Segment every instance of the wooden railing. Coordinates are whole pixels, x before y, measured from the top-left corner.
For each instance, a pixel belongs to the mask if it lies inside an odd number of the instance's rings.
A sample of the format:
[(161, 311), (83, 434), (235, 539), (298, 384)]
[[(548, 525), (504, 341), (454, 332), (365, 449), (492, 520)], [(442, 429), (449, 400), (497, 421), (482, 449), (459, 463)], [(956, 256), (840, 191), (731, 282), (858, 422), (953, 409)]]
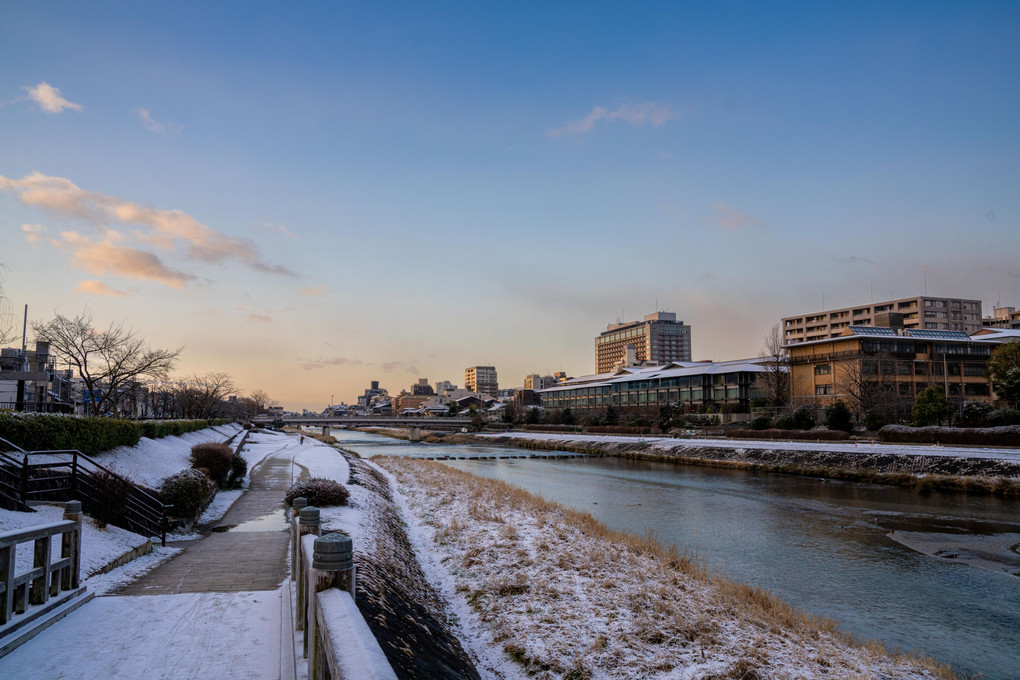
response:
[(29, 501), (61, 501), (76, 499), (83, 503), (85, 512), (91, 514), (97, 506), (110, 503), (111, 487), (119, 486), (123, 497), (123, 512), (111, 520), (112, 524), (148, 537), (158, 536), (165, 546), (167, 526), (167, 506), (151, 493), (76, 450), (26, 451), (4, 439), (0, 439), (0, 495), (8, 501), (27, 505)]
[[(52, 599), (60, 598), (62, 593), (75, 595), (79, 588), (81, 525), (81, 503), (72, 500), (65, 505), (64, 520), (28, 528), (0, 533), (0, 634), (20, 625), (19, 617), (30, 618), (32, 606), (45, 605)], [(17, 555), (18, 545), (30, 542), (34, 543), (32, 568), (18, 574)], [(60, 557), (56, 560), (52, 554), (52, 538), (60, 535)]]

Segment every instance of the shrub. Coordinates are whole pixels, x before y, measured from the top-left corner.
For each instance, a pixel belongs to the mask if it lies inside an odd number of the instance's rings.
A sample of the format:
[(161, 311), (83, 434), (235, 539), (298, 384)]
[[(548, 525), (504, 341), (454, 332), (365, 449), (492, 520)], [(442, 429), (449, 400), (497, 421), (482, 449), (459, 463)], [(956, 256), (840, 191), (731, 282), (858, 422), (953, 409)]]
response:
[(982, 427), (987, 425), (987, 418), (993, 410), (992, 404), (984, 402), (966, 402), (960, 413), (955, 420), (955, 425), (962, 427)]
[(853, 428), (852, 417), (850, 410), (841, 400), (837, 400), (825, 409), (827, 429), (847, 432), (851, 432)]
[(989, 411), (986, 421), (986, 425), (990, 427), (998, 427), (1012, 425), (1020, 425), (1020, 410), (1009, 408), (1004, 409)]
[(230, 447), (225, 444), (208, 442), (194, 445), (191, 450), (191, 462), (192, 468), (203, 468), (207, 470), (210, 478), (223, 488), (227, 483), (228, 477), (231, 473), (233, 453)]
[(816, 423), (814, 411), (809, 405), (803, 405), (796, 408), (792, 414), (794, 429), (804, 430), (808, 430), (814, 427)]
[(865, 420), (865, 426), (867, 430), (876, 432), (882, 429), (883, 427), (892, 423), (892, 419), (888, 413), (884, 410), (879, 408), (872, 408), (866, 413)]
[(1020, 446), (1020, 425), (973, 429), (965, 428), (952, 428), (933, 426), (917, 428), (895, 425), (887, 425), (879, 430), (879, 440), (886, 442), (901, 442), (960, 445), (1001, 446)]
[(231, 459), (228, 483), (229, 487), (239, 486), (247, 473), (248, 467), (246, 460), (239, 454), (233, 452)]
[(765, 415), (760, 415), (750, 421), (750, 429), (755, 430), (765, 430), (769, 428), (771, 424), (771, 419)]
[(160, 489), (159, 495), (162, 502), (172, 506), (170, 513), (177, 517), (188, 519), (195, 519), (208, 499), (215, 494), (215, 484), (201, 472), (195, 469), (186, 469), (165, 479)]
[(792, 414), (785, 414), (776, 419), (775, 425), (776, 428), (786, 430), (791, 430), (798, 429)]
[(289, 488), (285, 497), (289, 506), (296, 497), (305, 497), (309, 505), (319, 507), (348, 505), (349, 491), (337, 481), (325, 478), (317, 478), (313, 477), (296, 483)]
[(911, 423), (916, 427), (937, 425), (948, 419), (951, 409), (945, 396), (944, 388), (937, 386), (931, 386), (922, 391), (916, 398), (911, 411)]
[(835, 430), (821, 430), (795, 431), (776, 429), (757, 430), (753, 429), (732, 429), (725, 431), (728, 438), (748, 439), (790, 440), (817, 441), (841, 441), (849, 438), (849, 434), (845, 431)]

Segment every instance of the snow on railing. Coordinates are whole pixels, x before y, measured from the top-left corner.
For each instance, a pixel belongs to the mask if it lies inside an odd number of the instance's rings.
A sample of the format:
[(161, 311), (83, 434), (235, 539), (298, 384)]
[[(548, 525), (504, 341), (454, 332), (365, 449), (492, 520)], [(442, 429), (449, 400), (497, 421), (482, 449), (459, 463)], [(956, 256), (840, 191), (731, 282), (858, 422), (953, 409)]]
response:
[(356, 577), (351, 538), (339, 532), (322, 535), (318, 508), (307, 506), (305, 498), (297, 498), (292, 505), (291, 531), (294, 544), (292, 577), (297, 577), (297, 605), (295, 615), (295, 628), (304, 632), (304, 658), (308, 659), (308, 680), (396, 680), (396, 675), (355, 603)]
[[(0, 637), (14, 630), (31, 617), (33, 607), (45, 605), (63, 594), (73, 596), (80, 587), (79, 583), (82, 525), (81, 502), (67, 501), (62, 521), (0, 533)], [(32, 568), (19, 573), (17, 567), (18, 545), (34, 542)], [(60, 536), (60, 559), (52, 559), (52, 540), (53, 536)]]

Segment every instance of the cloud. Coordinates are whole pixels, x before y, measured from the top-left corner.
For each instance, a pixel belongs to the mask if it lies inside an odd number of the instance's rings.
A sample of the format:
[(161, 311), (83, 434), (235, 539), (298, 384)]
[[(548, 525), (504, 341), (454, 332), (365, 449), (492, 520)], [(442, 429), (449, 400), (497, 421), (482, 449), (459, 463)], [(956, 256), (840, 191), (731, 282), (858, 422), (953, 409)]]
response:
[(166, 134), (168, 131), (174, 134), (180, 134), (184, 128), (171, 122), (160, 122), (151, 117), (149, 110), (145, 108), (137, 108), (131, 110), (138, 115), (147, 129), (158, 134)]
[(836, 257), (834, 255), (831, 259), (837, 262), (848, 264), (866, 264), (873, 265), (877, 264), (875, 261), (868, 258), (860, 257), (853, 255), (845, 257)]
[(53, 245), (70, 253), (72, 264), (94, 274), (101, 275), (109, 273), (126, 277), (154, 281), (175, 289), (180, 289), (196, 277), (170, 268), (157, 256), (151, 253), (133, 248), (115, 245), (110, 238), (94, 241), (76, 232), (67, 231), (61, 233), (59, 238), (49, 239)]
[(256, 225), (253, 229), (258, 233), (278, 233), (293, 239), (298, 239), (301, 237), (292, 232), (284, 225), (278, 224), (266, 223), (261, 225)]
[(26, 242), (33, 245), (43, 241), (46, 228), (42, 225), (34, 224), (24, 224), (20, 227), (25, 235)]
[(580, 119), (569, 122), (560, 128), (550, 130), (547, 134), (551, 137), (557, 137), (565, 135), (578, 135), (590, 133), (600, 121), (615, 122), (619, 120), (640, 128), (646, 125), (659, 126), (673, 120), (678, 120), (681, 116), (680, 111), (659, 103), (647, 102), (639, 104), (622, 106), (614, 110), (599, 106), (595, 106), (590, 113)]
[(258, 313), (249, 313), (246, 318), (249, 322), (258, 323), (270, 323), (273, 321), (272, 317), (264, 314)]
[(299, 293), (306, 296), (311, 297), (322, 297), (329, 289), (325, 286), (321, 286), (319, 287), (304, 287), (299, 289)]
[(44, 209), (56, 214), (81, 219), (102, 230), (109, 236), (113, 232), (119, 240), (125, 237), (109, 227), (110, 223), (143, 227), (133, 231), (134, 237), (158, 250), (173, 251), (182, 243), (187, 257), (214, 265), (235, 258), (257, 271), (293, 277), (298, 275), (288, 268), (264, 260), (253, 242), (248, 239), (229, 236), (213, 229), (180, 210), (169, 210), (145, 206), (110, 195), (82, 189), (66, 178), (49, 176), (34, 172), (17, 181), (0, 175), (0, 188), (17, 192), (22, 203)]
[(344, 357), (333, 357), (333, 358), (313, 360), (308, 360), (299, 365), (305, 370), (319, 370), (329, 366), (340, 366), (345, 365), (354, 366), (358, 366), (362, 365), (362, 360), (358, 359), (351, 359)]
[(390, 361), (381, 363), (380, 366), (383, 372), (390, 373), (397, 369), (402, 369), (409, 374), (416, 375), (421, 374), (416, 365), (401, 361)]
[(42, 110), (48, 113), (59, 113), (66, 109), (71, 109), (79, 111), (83, 109), (82, 105), (68, 101), (61, 95), (61, 91), (45, 82), (41, 82), (34, 87), (27, 87), (23, 88), (29, 93), (29, 97), (40, 106)]
[(749, 226), (762, 227), (764, 222), (747, 214), (738, 211), (723, 203), (719, 203), (715, 205), (716, 217), (708, 218), (708, 221), (716, 224), (726, 231), (733, 232)]
[(102, 281), (94, 280), (85, 280), (80, 282), (76, 289), (77, 292), (98, 295), (120, 297), (124, 297), (129, 294), (112, 288)]

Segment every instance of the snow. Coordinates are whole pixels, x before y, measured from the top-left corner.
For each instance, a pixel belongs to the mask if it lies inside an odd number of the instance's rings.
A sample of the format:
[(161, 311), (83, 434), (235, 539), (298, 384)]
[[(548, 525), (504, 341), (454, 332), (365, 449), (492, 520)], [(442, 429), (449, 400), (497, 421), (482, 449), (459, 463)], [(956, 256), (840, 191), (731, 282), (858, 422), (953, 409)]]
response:
[(792, 451), (816, 451), (840, 453), (850, 455), (855, 453), (991, 459), (1020, 464), (1020, 450), (1007, 448), (943, 446), (930, 445), (889, 444), (865, 442), (826, 442), (767, 440), (711, 439), (707, 438), (687, 439), (647, 436), (602, 435), (574, 433), (507, 432), (503, 433), (476, 433), (477, 437), (494, 439), (505, 437), (567, 443), (647, 443), (654, 448), (671, 449), (714, 447), (741, 451), (779, 448)]
[(318, 594), (325, 624), (325, 630), (334, 642), (334, 648), (341, 648), (337, 642), (342, 643), (342, 654), (337, 654), (341, 678), (357, 678), (361, 680), (396, 680), (396, 676), (380, 647), (349, 593), (336, 589), (331, 589)]
[[(246, 680), (252, 678), (277, 677), (279, 672), (281, 603), (279, 591), (264, 592), (212, 593), (124, 597), (110, 596), (94, 599), (69, 617), (56, 623), (42, 634), (0, 660), (0, 676), (7, 678), (95, 679), (120, 678), (212, 678)], [(78, 660), (69, 667), (68, 659)]]
[(785, 604), (752, 588), (723, 581), (696, 564), (642, 540), (608, 531), (585, 514), (565, 510), (511, 486), (467, 475), (436, 463), (392, 456), (373, 460), (393, 473), (410, 539), (429, 577), (447, 600), (460, 637), (477, 661), (482, 677), (511, 679), (564, 677), (689, 679), (709, 677), (840, 678), (876, 677), (921, 679), (936, 677), (923, 663), (891, 657), (870, 648), (851, 645), (828, 626), (791, 611)]

